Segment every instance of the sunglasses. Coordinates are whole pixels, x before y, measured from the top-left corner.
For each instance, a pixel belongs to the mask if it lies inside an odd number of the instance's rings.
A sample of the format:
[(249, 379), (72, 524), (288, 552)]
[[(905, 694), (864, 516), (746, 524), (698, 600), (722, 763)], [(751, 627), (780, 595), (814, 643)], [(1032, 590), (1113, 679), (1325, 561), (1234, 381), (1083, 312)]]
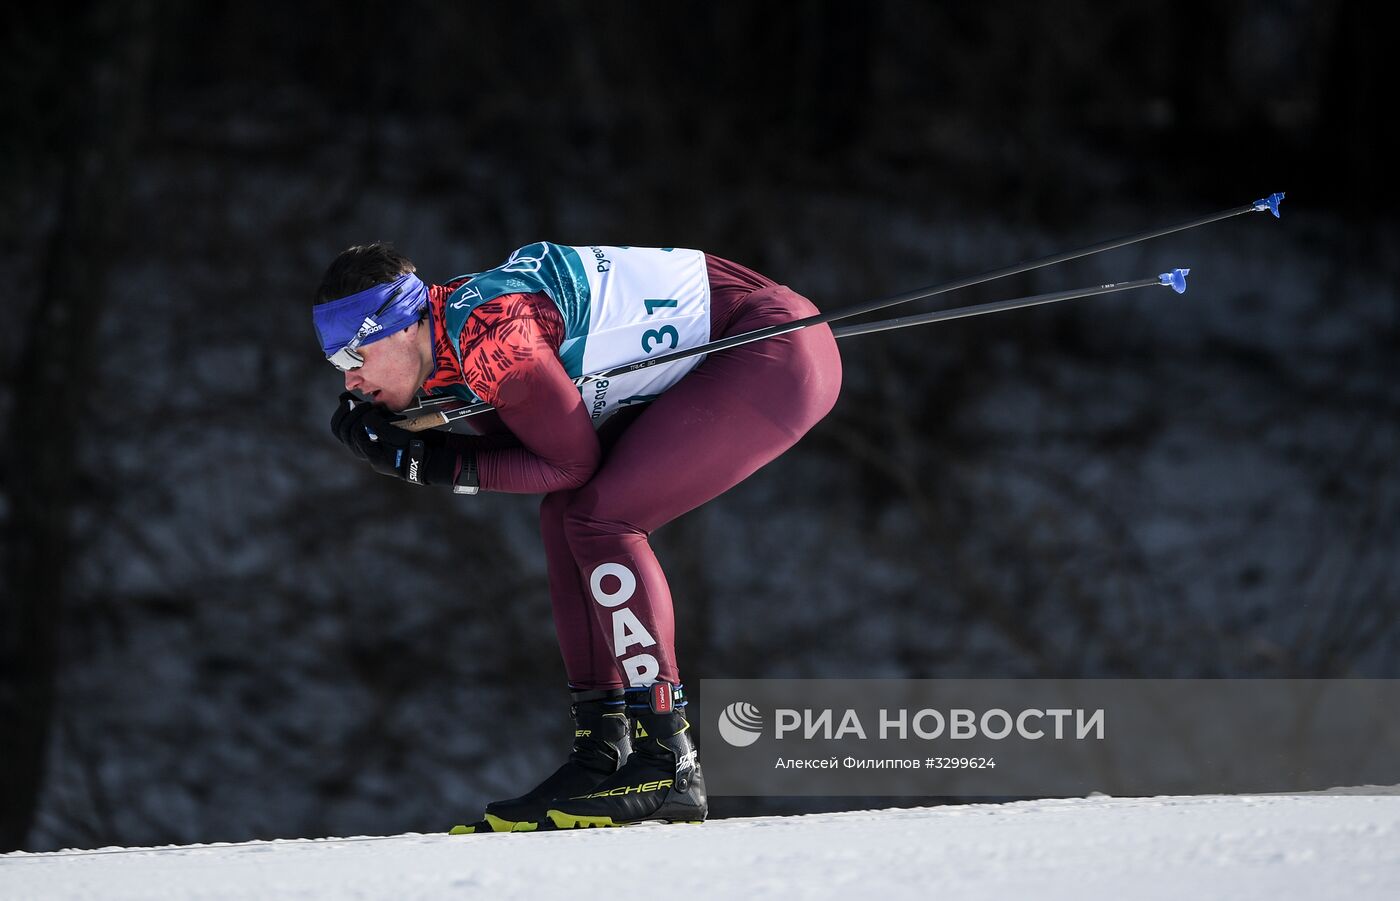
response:
[[(360, 330), (349, 344), (327, 357), (330, 363), (340, 371), (347, 372), (360, 368), (364, 365), (364, 357), (357, 350), (364, 337), (376, 330), (378, 325), (368, 330), (362, 325)], [(371, 323), (372, 319), (366, 318), (365, 323)]]

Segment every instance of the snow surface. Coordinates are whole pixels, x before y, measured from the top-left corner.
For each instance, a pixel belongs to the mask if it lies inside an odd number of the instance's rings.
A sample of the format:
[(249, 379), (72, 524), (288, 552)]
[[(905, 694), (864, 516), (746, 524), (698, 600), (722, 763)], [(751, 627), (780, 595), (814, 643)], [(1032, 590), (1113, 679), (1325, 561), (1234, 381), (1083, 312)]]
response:
[(1076, 799), (717, 820), (700, 825), (645, 825), (623, 829), (458, 837), (425, 834), (0, 855), (0, 899), (175, 898), (410, 899), (473, 896), (497, 898), (608, 895), (622, 886), (666, 885), (660, 895), (684, 897), (861, 897), (1094, 899), (1227, 898), (1237, 901), (1301, 898), (1400, 899), (1400, 795), (1353, 793), (1278, 795)]

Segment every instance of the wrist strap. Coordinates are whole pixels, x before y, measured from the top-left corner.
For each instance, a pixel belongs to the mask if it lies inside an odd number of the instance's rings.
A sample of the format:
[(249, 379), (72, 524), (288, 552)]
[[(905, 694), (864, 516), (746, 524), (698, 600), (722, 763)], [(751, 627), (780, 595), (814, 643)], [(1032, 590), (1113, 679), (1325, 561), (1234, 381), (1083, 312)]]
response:
[(479, 492), (479, 483), (474, 450), (467, 449), (460, 452), (458, 459), (459, 467), (453, 481), (453, 492), (457, 494), (464, 494), (473, 495)]

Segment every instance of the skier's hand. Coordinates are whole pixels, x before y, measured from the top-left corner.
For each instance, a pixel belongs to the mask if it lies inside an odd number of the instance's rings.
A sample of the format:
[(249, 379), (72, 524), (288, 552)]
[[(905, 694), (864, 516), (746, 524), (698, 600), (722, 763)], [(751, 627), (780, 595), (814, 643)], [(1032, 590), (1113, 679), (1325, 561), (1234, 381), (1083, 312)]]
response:
[(366, 461), (376, 472), (420, 485), (451, 484), (460, 464), (459, 455), (447, 446), (444, 435), (439, 432), (412, 433), (392, 424), (405, 418), (382, 406), (363, 402), (348, 390), (340, 396), (339, 403), (331, 421), (331, 430), (335, 437), (360, 459)]

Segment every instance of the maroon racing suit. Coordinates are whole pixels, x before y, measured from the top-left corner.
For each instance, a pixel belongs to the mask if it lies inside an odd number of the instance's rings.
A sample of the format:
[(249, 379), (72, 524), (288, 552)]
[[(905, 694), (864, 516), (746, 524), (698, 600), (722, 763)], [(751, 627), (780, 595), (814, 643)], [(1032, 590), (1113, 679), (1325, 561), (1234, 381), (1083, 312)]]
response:
[[(580, 690), (681, 682), (674, 651), (674, 619), (670, 587), (648, 540), (652, 531), (733, 487), (792, 446), (835, 405), (841, 382), (841, 362), (830, 327), (823, 324), (711, 354), (650, 404), (622, 409), (596, 430), (580, 393), (557, 356), (565, 326), (556, 305), (544, 294), (509, 294), (480, 305), (466, 320), (459, 337), (460, 357), (444, 331), (443, 303), (461, 281), (430, 287), (436, 366), (423, 388), (434, 391), (458, 383), (495, 407), (499, 418), (486, 431), (508, 430), (514, 442), (483, 438), (476, 453), (481, 491), (545, 493), (540, 512), (555, 625), (570, 687)], [(745, 267), (707, 254), (712, 340), (814, 315), (819, 311), (803, 296)]]

